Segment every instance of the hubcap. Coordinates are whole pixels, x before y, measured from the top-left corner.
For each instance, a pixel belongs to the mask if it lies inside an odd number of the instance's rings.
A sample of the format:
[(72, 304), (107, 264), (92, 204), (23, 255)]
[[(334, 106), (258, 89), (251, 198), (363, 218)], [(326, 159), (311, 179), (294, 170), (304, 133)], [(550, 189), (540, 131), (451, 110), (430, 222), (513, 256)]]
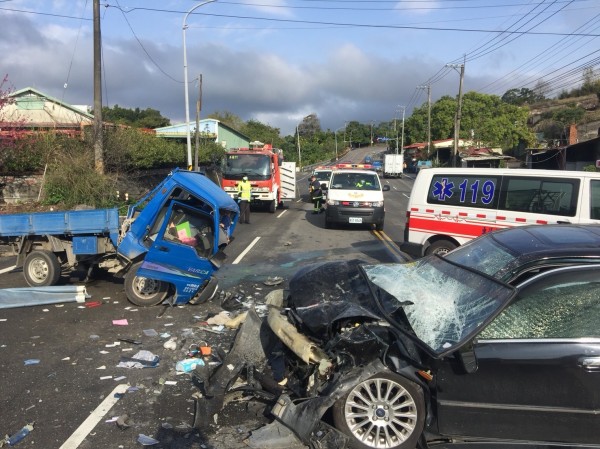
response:
[(138, 276), (135, 280), (135, 286), (137, 291), (140, 296), (150, 296), (155, 295), (159, 291), (160, 285), (160, 281), (143, 277)]
[(48, 278), (49, 272), (49, 268), (47, 263), (42, 259), (34, 259), (29, 265), (29, 269), (28, 271), (31, 278), (35, 279), (38, 283), (44, 281)]
[(415, 429), (417, 421), (417, 408), (414, 399), (404, 387), (396, 382), (383, 378), (373, 378), (365, 381), (353, 388), (348, 396), (345, 406), (345, 420), (354, 437), (362, 443), (373, 448), (387, 448), (397, 446), (408, 439)]

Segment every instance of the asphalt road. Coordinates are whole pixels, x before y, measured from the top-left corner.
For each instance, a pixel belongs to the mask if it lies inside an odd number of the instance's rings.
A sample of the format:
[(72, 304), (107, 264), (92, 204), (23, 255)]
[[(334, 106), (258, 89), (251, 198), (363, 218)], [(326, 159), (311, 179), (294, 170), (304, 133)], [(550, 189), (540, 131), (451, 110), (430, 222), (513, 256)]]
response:
[[(68, 302), (55, 305), (0, 309), (0, 435), (14, 434), (28, 423), (34, 423), (34, 428), (19, 445), (36, 448), (142, 448), (138, 439), (147, 436), (158, 442), (150, 447), (163, 448), (247, 448), (253, 431), (268, 421), (256, 404), (234, 397), (218, 415), (195, 417), (193, 395), (197, 390), (192, 383), (190, 374), (176, 374), (176, 362), (184, 358), (192, 344), (204, 343), (212, 348), (213, 354), (229, 350), (236, 330), (216, 331), (205, 323), (209, 317), (223, 311), (221, 300), (224, 292), (241, 300), (241, 311), (254, 304), (261, 312), (266, 295), (274, 289), (285, 288), (290, 278), (300, 267), (319, 261), (358, 258), (367, 262), (391, 262), (405, 260), (398, 248), (402, 235), (406, 205), (412, 184), (411, 178), (385, 180), (392, 188), (386, 195), (386, 221), (383, 233), (364, 228), (324, 229), (324, 215), (313, 215), (306, 194), (308, 172), (298, 176), (299, 192), (305, 197), (272, 214), (265, 211), (252, 211), (250, 225), (238, 225), (227, 251), (229, 261), (217, 272), (222, 293), (208, 303), (196, 306), (138, 308), (129, 303), (124, 294), (122, 281), (110, 278), (96, 280), (85, 285), (88, 297), (84, 303)], [(118, 367), (119, 363), (142, 350), (160, 358), (157, 366), (142, 368)], [(0, 289), (27, 287), (21, 272), (3, 272), (0, 276)], [(359, 162), (370, 149), (352, 151), (343, 159)], [(210, 423), (208, 430), (200, 431), (192, 427), (195, 418)], [(62, 280), (63, 284), (82, 284), (80, 276)], [(176, 349), (165, 349), (164, 342), (176, 337)], [(11, 258), (1, 258), (0, 270), (11, 265)], [(279, 285), (264, 285), (275, 277), (282, 278)], [(119, 417), (127, 423), (122, 430), (114, 420)]]

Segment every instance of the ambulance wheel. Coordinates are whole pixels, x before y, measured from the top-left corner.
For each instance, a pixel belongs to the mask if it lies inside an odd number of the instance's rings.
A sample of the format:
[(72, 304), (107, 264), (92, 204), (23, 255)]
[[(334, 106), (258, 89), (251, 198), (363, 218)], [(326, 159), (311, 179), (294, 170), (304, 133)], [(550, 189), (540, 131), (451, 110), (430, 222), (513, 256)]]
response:
[(124, 287), (128, 300), (135, 305), (142, 307), (153, 306), (161, 303), (166, 297), (169, 291), (168, 284), (161, 281), (148, 278), (136, 275), (143, 262), (138, 262), (132, 266), (125, 278)]
[(28, 285), (32, 287), (49, 286), (55, 285), (59, 280), (61, 273), (61, 269), (59, 261), (57, 257), (54, 253), (47, 250), (35, 250), (28, 255), (25, 261), (23, 268), (24, 277)]
[(431, 244), (425, 251), (425, 255), (437, 254), (442, 256), (446, 254), (457, 247), (457, 245), (447, 240), (440, 240)]

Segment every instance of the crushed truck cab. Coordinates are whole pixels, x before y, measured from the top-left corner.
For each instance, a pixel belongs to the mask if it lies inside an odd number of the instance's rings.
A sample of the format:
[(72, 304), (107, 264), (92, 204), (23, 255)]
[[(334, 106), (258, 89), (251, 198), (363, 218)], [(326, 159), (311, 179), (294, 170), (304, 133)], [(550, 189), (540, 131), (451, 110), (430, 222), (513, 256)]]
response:
[[(117, 209), (108, 209), (0, 215), (0, 243), (5, 251), (17, 256), (17, 267), (22, 267), (26, 281), (31, 286), (37, 287), (57, 284), (61, 275), (84, 267), (89, 278), (95, 269), (101, 269), (123, 278), (127, 297), (134, 305), (145, 306), (158, 304), (168, 299), (171, 304), (202, 303), (217, 292), (217, 280), (213, 275), (226, 257), (223, 251), (237, 223), (239, 212), (238, 204), (217, 185), (200, 173), (176, 169), (154, 189), (129, 208), (126, 217), (119, 217)], [(223, 232), (220, 225), (225, 221), (229, 228)]]

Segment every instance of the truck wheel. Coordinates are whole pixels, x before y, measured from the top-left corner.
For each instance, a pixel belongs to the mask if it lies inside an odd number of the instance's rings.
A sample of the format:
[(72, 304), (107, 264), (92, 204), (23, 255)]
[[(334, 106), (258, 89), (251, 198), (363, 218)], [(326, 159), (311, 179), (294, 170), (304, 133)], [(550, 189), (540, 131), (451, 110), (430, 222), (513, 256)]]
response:
[(425, 255), (437, 254), (442, 256), (446, 254), (452, 250), (457, 247), (457, 245), (447, 240), (441, 240), (433, 243), (425, 250)]
[(139, 276), (137, 276), (137, 272), (143, 262), (138, 262), (132, 266), (125, 278), (124, 284), (126, 295), (129, 301), (134, 304), (141, 307), (151, 306), (159, 304), (165, 299), (168, 293), (168, 284), (161, 281)]
[(201, 304), (213, 299), (218, 291), (218, 281), (215, 276), (211, 276), (210, 280), (206, 284), (198, 295), (188, 301), (189, 304), (194, 305)]
[(277, 201), (276, 200), (272, 200), (269, 204), (269, 212), (271, 213), (275, 213), (277, 205)]
[(415, 447), (423, 430), (426, 412), (424, 399), (421, 389), (414, 383), (400, 376), (390, 373), (380, 373), (360, 383), (354, 387), (343, 397), (336, 402), (333, 407), (333, 419), (336, 428), (349, 437), (349, 447), (353, 449), (370, 449), (377, 448), (400, 449), (411, 449)]
[(52, 252), (45, 250), (35, 250), (28, 255), (25, 261), (23, 269), (24, 276), (28, 285), (32, 287), (48, 286), (55, 285), (59, 280), (61, 273), (61, 268), (57, 256)]

